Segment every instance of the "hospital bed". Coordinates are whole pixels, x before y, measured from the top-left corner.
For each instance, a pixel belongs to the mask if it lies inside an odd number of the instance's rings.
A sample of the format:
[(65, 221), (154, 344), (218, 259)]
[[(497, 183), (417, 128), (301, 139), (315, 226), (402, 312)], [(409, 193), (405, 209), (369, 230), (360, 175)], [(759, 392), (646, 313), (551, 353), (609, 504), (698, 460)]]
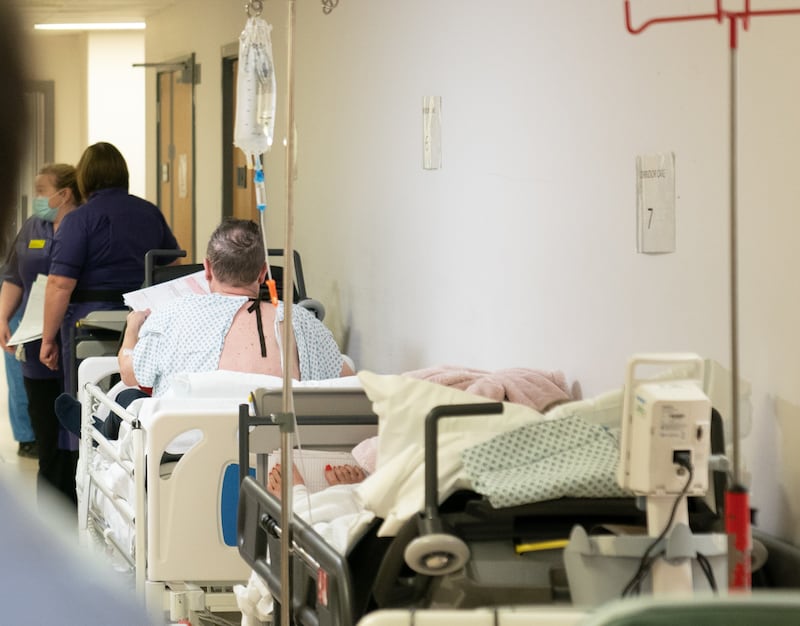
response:
[[(237, 455), (238, 423), (236, 397), (193, 400), (185, 398), (143, 400), (137, 413), (123, 409), (108, 396), (102, 382), (117, 372), (116, 357), (93, 357), (82, 362), (79, 369), (79, 394), (82, 405), (82, 429), (77, 477), (79, 533), (83, 544), (106, 553), (113, 568), (130, 578), (151, 612), (163, 619), (164, 610), (176, 621), (198, 613), (236, 611), (236, 604), (231, 591), (232, 585), (247, 578), (248, 573), (235, 549), (235, 488), (238, 478)], [(110, 441), (93, 425), (92, 417), (103, 406), (123, 418), (119, 441)], [(162, 464), (162, 456), (176, 443), (181, 453), (178, 461)], [(174, 442), (182, 434), (183, 442)]]
[[(645, 525), (645, 515), (632, 497), (587, 499), (567, 498), (496, 509), (474, 491), (459, 489), (439, 503), (437, 480), (437, 420), (465, 415), (496, 414), (505, 405), (494, 403), (438, 405), (425, 416), (425, 502), (420, 514), (407, 520), (395, 533), (377, 536), (383, 520), (377, 518), (364, 528), (360, 538), (343, 550), (328, 544), (312, 525), (295, 516), (291, 533), (291, 621), (298, 624), (347, 626), (369, 618), (372, 613), (401, 608), (418, 616), (421, 609), (471, 609), (515, 605), (533, 605), (556, 616), (552, 623), (574, 623), (583, 612), (571, 606), (571, 593), (563, 557), (564, 540), (576, 524), (590, 530)], [(242, 556), (267, 585), (275, 603), (274, 623), (285, 609), (278, 603), (282, 589), (280, 573), (281, 504), (251, 478), (243, 479), (239, 505), (239, 545)], [(704, 499), (691, 499), (689, 514), (694, 532), (710, 532), (719, 527), (719, 515)], [(461, 613), (465, 622), (473, 619), (473, 611)], [(510, 419), (506, 416), (487, 416), (483, 419)]]
[[(262, 407), (278, 410), (280, 396), (268, 391), (280, 378), (228, 372), (212, 372), (173, 379), (174, 394), (139, 400), (125, 410), (108, 395), (111, 377), (118, 371), (115, 357), (92, 357), (81, 363), (79, 370), (79, 396), (82, 406), (82, 431), (77, 479), (79, 532), (83, 544), (107, 554), (109, 563), (127, 577), (151, 612), (162, 620), (165, 613), (174, 621), (208, 613), (238, 612), (232, 586), (246, 581), (251, 569), (240, 557), (236, 545), (236, 505), (240, 477), (238, 466), (240, 406), (252, 391), (268, 384), (259, 396)], [(104, 408), (123, 418), (118, 441), (109, 441), (93, 423), (92, 416)], [(364, 397), (360, 389), (337, 389), (331, 392), (337, 398)], [(245, 472), (255, 473), (258, 455), (246, 455)], [(261, 442), (254, 432), (254, 449), (275, 447), (268, 437)], [(317, 402), (326, 393), (312, 388), (307, 393)], [(303, 412), (303, 391), (298, 391), (298, 409)], [(376, 432), (374, 424), (357, 435)]]

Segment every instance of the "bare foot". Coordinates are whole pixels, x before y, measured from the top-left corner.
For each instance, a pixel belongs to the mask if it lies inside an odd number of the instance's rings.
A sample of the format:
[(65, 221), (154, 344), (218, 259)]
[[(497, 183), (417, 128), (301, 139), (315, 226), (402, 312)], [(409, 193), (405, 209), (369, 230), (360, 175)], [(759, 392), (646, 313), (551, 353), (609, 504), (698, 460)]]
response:
[(345, 465), (333, 466), (327, 465), (325, 468), (325, 478), (329, 485), (348, 484), (352, 484), (362, 482), (365, 478), (365, 473), (360, 467), (351, 465)]
[[(281, 494), (281, 465), (277, 463), (269, 473), (267, 479), (267, 491), (280, 500)], [(295, 465), (293, 465), (293, 472), (292, 485), (305, 484), (302, 476)]]

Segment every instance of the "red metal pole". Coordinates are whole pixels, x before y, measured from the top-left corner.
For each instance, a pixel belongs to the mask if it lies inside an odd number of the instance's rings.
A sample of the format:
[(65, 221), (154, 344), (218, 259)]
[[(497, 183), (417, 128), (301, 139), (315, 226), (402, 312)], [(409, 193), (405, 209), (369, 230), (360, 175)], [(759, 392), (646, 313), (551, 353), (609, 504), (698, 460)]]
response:
[[(730, 35), (730, 134), (730, 206), (729, 225), (730, 298), (732, 403), (733, 471), (733, 482), (725, 496), (725, 527), (728, 538), (728, 591), (747, 592), (751, 591), (751, 565), (752, 533), (750, 521), (749, 493), (743, 482), (741, 469), (742, 465), (740, 451), (740, 426), (738, 296), (738, 111), (738, 19), (747, 20), (747, 15), (741, 16), (729, 15)], [(749, 13), (749, 0), (745, 7), (745, 13)]]
[(737, 174), (738, 161), (737, 146), (737, 119), (738, 87), (737, 82), (738, 20), (742, 21), (743, 30), (748, 31), (752, 16), (800, 15), (800, 9), (751, 10), (751, 0), (745, 0), (743, 11), (724, 11), (721, 0), (716, 0), (716, 13), (657, 17), (645, 21), (638, 27), (632, 26), (630, 0), (625, 0), (625, 22), (627, 30), (632, 34), (639, 34), (653, 24), (715, 19), (720, 24), (725, 17), (729, 20), (730, 75), (730, 286), (731, 334), (732, 420), (733, 454), (733, 483), (725, 497), (725, 521), (728, 538), (729, 590), (748, 592), (751, 588), (751, 565), (752, 533), (748, 490), (743, 484), (740, 453), (738, 315), (738, 241)]

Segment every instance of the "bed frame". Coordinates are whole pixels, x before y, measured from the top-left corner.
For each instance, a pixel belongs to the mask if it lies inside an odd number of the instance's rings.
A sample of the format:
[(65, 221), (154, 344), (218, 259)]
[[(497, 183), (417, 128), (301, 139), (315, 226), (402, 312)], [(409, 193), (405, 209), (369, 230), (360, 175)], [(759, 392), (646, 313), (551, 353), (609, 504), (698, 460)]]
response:
[[(239, 436), (242, 410), (247, 416), (249, 405), (240, 403), (241, 395), (224, 398), (164, 398), (144, 400), (137, 416), (108, 398), (109, 378), (118, 372), (116, 357), (94, 357), (84, 360), (79, 367), (79, 399), (82, 405), (82, 431), (77, 481), (79, 532), (83, 544), (101, 549), (125, 561), (134, 578), (136, 591), (156, 619), (193, 620), (197, 614), (239, 612), (232, 585), (245, 583), (252, 569), (241, 557), (237, 548), (236, 521), (240, 474), (238, 466), (242, 447)], [(295, 389), (295, 411), (300, 423), (312, 424), (303, 431), (303, 447), (352, 446), (377, 432), (377, 417), (371, 413), (371, 405), (361, 389), (300, 389)], [(277, 428), (253, 429), (250, 436), (242, 438), (246, 452), (241, 475), (266, 475), (267, 453), (276, 448)], [(123, 455), (118, 442), (110, 442), (91, 423), (99, 404), (107, 407), (131, 427)], [(100, 454), (129, 476), (133, 484), (132, 496), (128, 501), (116, 493), (107, 471), (96, 470), (91, 462)], [(162, 456), (177, 434), (198, 430), (202, 439), (183, 454), (167, 473)], [(122, 541), (107, 527), (103, 512), (111, 505), (135, 534), (133, 541)], [(252, 393), (257, 406), (267, 414), (280, 410), (281, 390), (258, 389)], [(348, 420), (352, 426), (331, 426), (325, 415), (334, 414), (334, 421), (343, 425), (348, 419), (342, 415), (354, 410), (370, 413)], [(99, 492), (107, 500), (102, 511), (96, 503)]]
[[(280, 561), (281, 503), (253, 479), (244, 478), (240, 495), (238, 527), (240, 553), (266, 583), (274, 600), (273, 624), (288, 609), (292, 623), (308, 626), (352, 626), (357, 623), (394, 626), (434, 622), (445, 613), (450, 620), (477, 624), (507, 623), (525, 623), (576, 624), (585, 613), (580, 607), (570, 606), (572, 601), (560, 545), (518, 554), (514, 549), (515, 537), (549, 544), (551, 539), (567, 537), (576, 524), (591, 528), (604, 524), (644, 526), (645, 518), (633, 498), (580, 499), (571, 497), (496, 510), (473, 492), (457, 492), (437, 507), (437, 422), (439, 418), (498, 413), (503, 407), (497, 403), (434, 406), (425, 419), (425, 511), (410, 520), (392, 538), (375, 536), (376, 523), (342, 556), (302, 519), (293, 517), (290, 537), (291, 607), (280, 607), (282, 586)], [(471, 554), (462, 569), (432, 571), (406, 568), (409, 550), (438, 559), (458, 555), (457, 542), (468, 544)], [(719, 519), (699, 498), (692, 508), (692, 523), (709, 531)], [(476, 607), (513, 607), (502, 609)]]
[[(117, 371), (115, 357), (98, 357), (85, 360), (79, 368), (79, 394), (82, 404), (82, 431), (77, 486), (78, 492), (79, 532), (85, 545), (98, 546), (126, 562), (132, 570), (137, 592), (153, 615), (162, 620), (166, 610), (171, 620), (191, 619), (198, 613), (239, 611), (232, 590), (233, 585), (247, 580), (249, 569), (239, 556), (234, 541), (225, 542), (221, 507), (224, 477), (233, 469), (233, 489), (238, 481), (238, 414), (236, 402), (232, 398), (228, 408), (210, 405), (208, 401), (186, 401), (158, 409), (144, 420), (128, 412), (107, 397), (100, 382)], [(104, 404), (131, 426), (129, 452), (121, 455), (117, 442), (110, 442), (91, 424), (91, 417), (98, 404)], [(162, 475), (162, 453), (175, 436), (190, 429), (202, 432), (202, 439), (182, 456), (167, 475)], [(116, 492), (107, 472), (92, 468), (92, 459), (101, 454), (122, 469), (133, 483), (133, 501), (127, 501)], [(104, 524), (103, 511), (96, 504), (98, 491), (135, 533), (133, 541), (122, 541)]]

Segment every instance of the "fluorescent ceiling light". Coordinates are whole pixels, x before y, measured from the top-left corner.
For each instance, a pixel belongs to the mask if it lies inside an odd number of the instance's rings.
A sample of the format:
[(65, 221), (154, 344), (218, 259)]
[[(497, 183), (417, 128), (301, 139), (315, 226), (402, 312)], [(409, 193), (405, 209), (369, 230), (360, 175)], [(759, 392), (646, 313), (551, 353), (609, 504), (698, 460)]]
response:
[(64, 23), (42, 24), (34, 24), (34, 30), (54, 30), (58, 31), (79, 30), (141, 30), (145, 29), (145, 22), (118, 22), (116, 23)]

